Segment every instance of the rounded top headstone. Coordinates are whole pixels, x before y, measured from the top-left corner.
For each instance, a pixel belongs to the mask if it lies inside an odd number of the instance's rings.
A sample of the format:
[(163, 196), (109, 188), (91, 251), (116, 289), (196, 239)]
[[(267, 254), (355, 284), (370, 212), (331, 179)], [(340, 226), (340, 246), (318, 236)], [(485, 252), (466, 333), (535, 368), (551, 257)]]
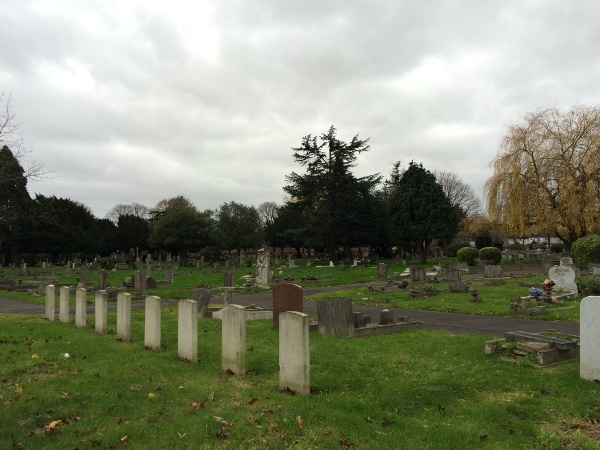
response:
[(548, 270), (548, 277), (556, 282), (555, 287), (558, 289), (565, 288), (573, 284), (575, 280), (576, 276), (574, 269), (568, 266), (554, 266)]

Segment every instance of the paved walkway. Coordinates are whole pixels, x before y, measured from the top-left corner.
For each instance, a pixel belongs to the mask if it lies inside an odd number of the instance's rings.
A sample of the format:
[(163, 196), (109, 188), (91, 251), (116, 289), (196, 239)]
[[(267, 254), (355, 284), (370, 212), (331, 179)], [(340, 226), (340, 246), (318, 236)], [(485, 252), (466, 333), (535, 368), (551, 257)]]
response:
[[(389, 307), (384, 307), (392, 311), (395, 317), (407, 315), (410, 319), (423, 322), (423, 328), (442, 330), (458, 334), (463, 333), (481, 333), (503, 337), (506, 331), (518, 331), (539, 332), (550, 328), (568, 334), (579, 335), (579, 324), (571, 322), (547, 321), (507, 317), (474, 315), (468, 314), (428, 311)], [(0, 313), (45, 314), (44, 306), (4, 297), (0, 297)], [(252, 294), (235, 294), (231, 303), (243, 305), (249, 305), (254, 304), (260, 307), (268, 308), (272, 307), (272, 294), (270, 291)], [(371, 315), (374, 321), (378, 321), (382, 306), (354, 304), (353, 310)], [(356, 285), (309, 288), (304, 289), (305, 296), (321, 293), (364, 286), (364, 284)], [(316, 315), (317, 311), (316, 301), (304, 300), (304, 313)], [(133, 303), (132, 308), (136, 309), (143, 308), (143, 302)], [(220, 297), (213, 297), (212, 303), (220, 303)], [(109, 310), (116, 310), (116, 304), (109, 304)], [(165, 305), (176, 304), (176, 301), (165, 301)], [(93, 307), (89, 307), (88, 312), (93, 313)]]

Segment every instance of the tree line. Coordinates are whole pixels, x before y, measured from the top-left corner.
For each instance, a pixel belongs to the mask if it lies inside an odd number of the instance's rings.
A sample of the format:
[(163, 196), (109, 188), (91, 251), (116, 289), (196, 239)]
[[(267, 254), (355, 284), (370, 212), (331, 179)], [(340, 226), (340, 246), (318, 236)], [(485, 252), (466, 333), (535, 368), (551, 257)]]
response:
[(201, 252), (214, 259), (224, 250), (254, 249), (266, 245), (278, 248), (293, 247), (301, 257), (303, 249), (313, 249), (332, 260), (352, 258), (351, 248), (368, 248), (384, 258), (395, 252), (415, 252), (423, 262), (433, 241), (445, 248), (459, 233), (463, 237), (490, 236), (497, 242), (504, 237), (557, 236), (568, 249), (577, 238), (600, 231), (600, 108), (577, 106), (565, 111), (553, 107), (525, 115), (521, 123), (510, 125), (492, 164), (493, 172), (485, 187), (486, 212), (470, 186), (451, 172), (432, 172), (413, 160), (405, 168), (397, 161), (386, 178), (378, 174), (357, 177), (354, 172), (358, 156), (370, 150), (369, 140), (355, 135), (348, 142), (340, 139), (334, 126), (321, 134), (303, 136), (298, 147), (292, 148), (292, 157), (298, 168), (285, 178), (286, 199), (281, 205), (269, 200), (255, 207), (231, 201), (213, 210), (199, 210), (183, 195), (160, 201), (151, 208), (140, 204), (116, 205), (104, 219), (96, 218), (86, 206), (74, 200), (38, 195), (31, 199), (27, 190), (27, 180), (48, 176), (37, 163), (24, 164), (28, 150), (23, 146), (19, 127), (10, 109), (10, 97), (0, 95), (0, 246), (5, 262), (17, 262), (19, 253), (44, 253), (56, 257), (62, 254), (106, 255), (115, 251), (164, 250), (184, 257), (191, 252)]

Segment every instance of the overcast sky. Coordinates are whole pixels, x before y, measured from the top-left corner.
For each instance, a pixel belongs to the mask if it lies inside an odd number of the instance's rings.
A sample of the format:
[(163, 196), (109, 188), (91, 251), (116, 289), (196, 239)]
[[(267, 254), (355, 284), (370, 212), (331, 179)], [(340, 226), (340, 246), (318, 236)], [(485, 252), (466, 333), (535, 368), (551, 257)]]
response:
[(291, 150), (307, 134), (319, 135), (335, 124), (341, 140), (370, 137), (371, 151), (360, 156), (355, 174), (389, 174), (394, 161), (422, 163), (426, 169), (452, 171), (481, 194), (506, 125), (520, 121), (525, 114), (539, 108), (597, 104), (600, 99), (600, 1), (508, 0), (353, 1), (129, 0), (1, 0), (0, 5), (0, 92), (11, 93), (13, 111), (23, 125), (24, 137), (33, 158), (55, 173), (54, 181), (28, 183), (29, 192), (68, 198), (85, 204), (100, 218), (116, 204), (137, 202), (152, 208), (159, 200), (183, 194), (200, 209), (214, 209), (229, 200), (256, 206), (265, 201), (283, 202), (285, 175), (302, 169), (294, 163)]

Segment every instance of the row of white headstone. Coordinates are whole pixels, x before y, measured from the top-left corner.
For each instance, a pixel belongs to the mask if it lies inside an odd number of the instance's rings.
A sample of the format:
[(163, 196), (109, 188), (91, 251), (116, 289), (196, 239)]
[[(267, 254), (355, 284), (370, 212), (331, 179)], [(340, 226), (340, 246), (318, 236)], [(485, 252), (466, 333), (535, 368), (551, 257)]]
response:
[[(301, 312), (289, 311), (280, 314), (279, 343), (279, 388), (305, 394), (310, 394), (309, 316)], [(228, 305), (223, 308), (222, 329), (222, 355), (221, 366), (223, 371), (237, 375), (244, 375), (246, 371), (246, 309), (239, 305)], [(180, 359), (194, 362), (198, 361), (198, 303), (193, 300), (181, 300), (178, 304), (178, 355)], [(147, 296), (145, 300), (145, 319), (144, 348), (157, 350), (161, 348), (161, 299), (156, 296)], [(130, 341), (131, 319), (131, 295), (127, 293), (119, 293), (117, 297), (117, 340)], [(95, 295), (95, 331), (99, 334), (106, 334), (108, 327), (107, 319), (108, 297), (106, 291), (97, 291)], [(76, 300), (75, 323), (78, 328), (86, 327), (86, 289), (79, 287), (76, 291)], [(60, 287), (59, 322), (68, 323), (70, 319), (69, 310), (70, 287)], [(47, 285), (46, 290), (46, 303), (45, 316), (47, 320), (55, 321), (55, 285)]]

